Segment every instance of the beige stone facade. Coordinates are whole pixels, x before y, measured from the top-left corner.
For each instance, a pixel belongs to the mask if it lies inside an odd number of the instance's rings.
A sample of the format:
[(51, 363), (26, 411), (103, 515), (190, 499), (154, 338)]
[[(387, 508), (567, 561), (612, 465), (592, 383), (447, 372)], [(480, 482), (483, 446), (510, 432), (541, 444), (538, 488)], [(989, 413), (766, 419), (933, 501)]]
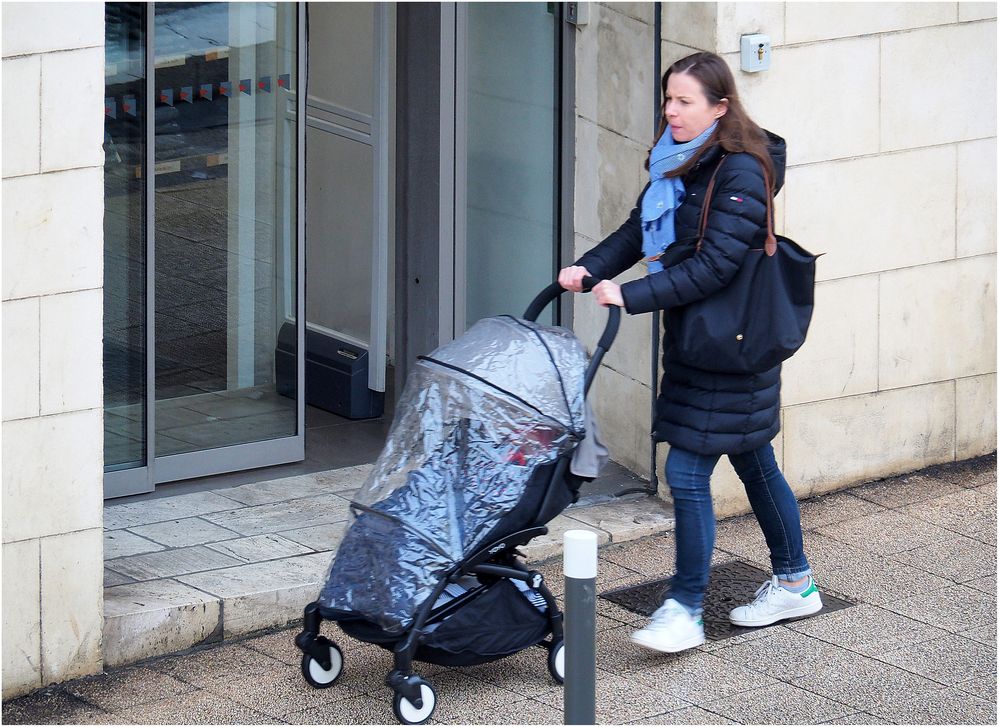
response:
[[(662, 8), (662, 67), (698, 49), (720, 53), (732, 67), (748, 110), (760, 124), (788, 139), (788, 168), (785, 188), (777, 199), (777, 229), (824, 257), (819, 260), (814, 321), (805, 345), (783, 370), (782, 431), (775, 442), (778, 458), (799, 497), (832, 490), (853, 482), (992, 452), (996, 446), (996, 3), (765, 3), (663, 3)], [(626, 217), (645, 181), (640, 162), (652, 139), (652, 4), (610, 3), (592, 6), (589, 24), (577, 30), (577, 93), (576, 252), (580, 254), (615, 229)], [(625, 321), (622, 339), (599, 375), (597, 406), (613, 457), (639, 473), (649, 473), (650, 324), (647, 316)], [(730, 466), (722, 461), (712, 486), (719, 515), (748, 511), (748, 503)], [(740, 70), (740, 35), (766, 33), (772, 40), (771, 70), (750, 74)], [(587, 300), (577, 307), (576, 330), (592, 336), (603, 317)], [(627, 58), (619, 55), (623, 33), (629, 35)], [(658, 459), (660, 467), (668, 448), (661, 446)]]
[[(104, 9), (102, 3), (3, 4), (3, 339), (3, 695), (5, 699), (41, 686), (100, 670), (103, 616), (102, 517), (103, 479), (102, 377), (103, 141)], [(46, 28), (45, 34), (26, 32), (31, 28)]]

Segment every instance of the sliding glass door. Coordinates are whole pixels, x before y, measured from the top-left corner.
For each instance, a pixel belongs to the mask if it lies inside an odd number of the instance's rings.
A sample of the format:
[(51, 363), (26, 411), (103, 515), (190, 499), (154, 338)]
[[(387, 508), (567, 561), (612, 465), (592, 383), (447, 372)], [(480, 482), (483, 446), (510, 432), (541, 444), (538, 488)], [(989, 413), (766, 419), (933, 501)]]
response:
[(105, 286), (106, 495), (113, 496), (150, 490), (157, 483), (302, 459), (304, 450), (299, 328), (304, 300), (300, 290), (302, 223), (299, 211), (302, 125), (299, 120), (300, 9), (293, 3), (109, 3), (107, 13), (106, 171)]

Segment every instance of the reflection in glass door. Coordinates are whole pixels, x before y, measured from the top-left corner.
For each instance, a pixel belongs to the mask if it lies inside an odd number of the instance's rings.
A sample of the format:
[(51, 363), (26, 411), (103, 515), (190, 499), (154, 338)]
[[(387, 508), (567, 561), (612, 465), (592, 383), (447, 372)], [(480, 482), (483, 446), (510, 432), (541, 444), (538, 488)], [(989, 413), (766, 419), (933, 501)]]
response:
[[(302, 459), (304, 452), (297, 326), (304, 301), (299, 289), (301, 223), (298, 211), (301, 125), (298, 120), (299, 46), (299, 7), (292, 3), (200, 3), (120, 4), (147, 17), (144, 32), (137, 34), (152, 55), (146, 71), (148, 120), (143, 124), (147, 174), (134, 173), (146, 189), (146, 209), (131, 207), (133, 228), (149, 230), (152, 274), (148, 282), (139, 274), (127, 279), (130, 286), (142, 288), (152, 309), (151, 324), (134, 333), (153, 355), (144, 372), (145, 412), (152, 425), (138, 442), (154, 455), (144, 489), (135, 483), (105, 489), (110, 496), (148, 490), (155, 483)], [(109, 280), (105, 294), (115, 300), (129, 287)], [(118, 224), (130, 245), (142, 248), (142, 236)], [(129, 315), (141, 317), (133, 298), (122, 304)], [(291, 335), (278, 340), (282, 325)]]

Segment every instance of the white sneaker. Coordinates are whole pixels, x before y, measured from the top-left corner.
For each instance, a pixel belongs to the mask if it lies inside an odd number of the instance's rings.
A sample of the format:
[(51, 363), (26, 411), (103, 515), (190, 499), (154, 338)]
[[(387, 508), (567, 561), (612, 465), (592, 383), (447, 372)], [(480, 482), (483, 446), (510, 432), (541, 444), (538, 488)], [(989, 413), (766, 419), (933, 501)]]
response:
[(687, 609), (674, 599), (669, 599), (652, 614), (650, 623), (646, 627), (631, 634), (631, 640), (639, 645), (662, 652), (673, 653), (696, 647), (704, 643), (705, 639), (702, 618), (691, 616)]
[(810, 576), (808, 587), (801, 593), (794, 593), (781, 586), (777, 577), (773, 576), (770, 581), (763, 584), (756, 592), (752, 603), (732, 609), (729, 614), (730, 621), (735, 625), (749, 627), (759, 627), (769, 625), (781, 620), (805, 617), (816, 613), (822, 609), (821, 597), (813, 580)]

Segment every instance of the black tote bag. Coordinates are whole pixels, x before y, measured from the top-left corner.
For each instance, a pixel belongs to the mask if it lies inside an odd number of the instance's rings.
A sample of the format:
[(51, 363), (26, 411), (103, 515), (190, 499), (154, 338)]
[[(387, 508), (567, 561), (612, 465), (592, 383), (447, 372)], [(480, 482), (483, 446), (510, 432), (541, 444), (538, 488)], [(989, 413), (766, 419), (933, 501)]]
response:
[[(684, 363), (704, 370), (723, 373), (761, 373), (773, 368), (794, 354), (804, 342), (813, 312), (816, 257), (789, 238), (774, 235), (771, 187), (769, 177), (764, 170), (767, 193), (767, 224), (755, 236), (735, 277), (726, 287), (705, 298), (674, 310), (671, 338), (675, 356)], [(702, 244), (711, 203), (715, 176), (723, 162), (723, 158), (711, 179), (703, 205), (701, 224), (696, 246), (691, 245), (688, 254), (697, 254)], [(678, 249), (677, 256), (686, 256)]]

